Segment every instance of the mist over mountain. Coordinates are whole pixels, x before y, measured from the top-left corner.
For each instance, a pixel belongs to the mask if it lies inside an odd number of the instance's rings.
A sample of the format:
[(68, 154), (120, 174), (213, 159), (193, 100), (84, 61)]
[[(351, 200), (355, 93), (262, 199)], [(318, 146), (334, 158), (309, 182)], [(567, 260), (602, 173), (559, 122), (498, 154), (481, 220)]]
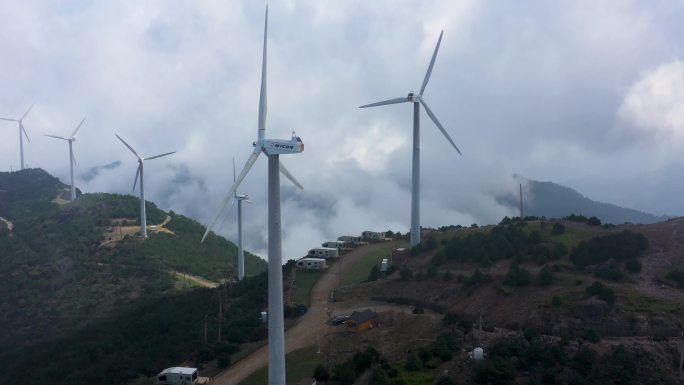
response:
[[(544, 182), (529, 180), (519, 176), (514, 177), (523, 184), (523, 215), (538, 216), (553, 218), (561, 218), (573, 214), (581, 214), (587, 216), (595, 216), (605, 223), (621, 224), (627, 222), (649, 224), (667, 220), (669, 216), (658, 216), (642, 211), (618, 206), (614, 204), (595, 201), (583, 195), (571, 188), (551, 182)], [(502, 199), (512, 207), (519, 207), (519, 196), (513, 196), (509, 195)]]

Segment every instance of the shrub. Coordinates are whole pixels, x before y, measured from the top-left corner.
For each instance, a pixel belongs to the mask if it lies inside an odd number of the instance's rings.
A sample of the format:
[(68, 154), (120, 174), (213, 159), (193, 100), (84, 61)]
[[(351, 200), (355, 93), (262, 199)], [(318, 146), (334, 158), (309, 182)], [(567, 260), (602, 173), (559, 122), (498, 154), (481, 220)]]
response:
[(554, 280), (554, 276), (552, 271), (551, 270), (548, 266), (545, 266), (539, 271), (537, 279), (538, 281), (541, 286), (547, 286), (553, 284)]
[(330, 377), (328, 372), (326, 368), (322, 365), (320, 364), (314, 369), (313, 378), (319, 381), (328, 381), (329, 377)]
[(470, 287), (481, 283), (485, 283), (490, 282), (494, 279), (488, 274), (484, 274), (479, 270), (475, 270), (475, 272), (469, 277), (465, 279), (463, 283), (465, 288), (466, 287)]
[(579, 268), (583, 268), (590, 265), (600, 264), (605, 262), (612, 258), (619, 261), (639, 258), (648, 247), (648, 240), (644, 235), (635, 233), (625, 230), (620, 233), (601, 237), (596, 237), (588, 241), (583, 241), (574, 248), (570, 256), (571, 261)]
[(562, 305), (562, 301), (560, 297), (556, 295), (555, 294), (552, 298), (551, 303), (552, 306), (558, 308), (556, 307), (560, 307)]
[(445, 377), (441, 377), (437, 382), (436, 385), (457, 385), (455, 381), (452, 379), (448, 377), (444, 376)]
[(493, 359), (495, 360), (485, 362), (476, 368), (474, 378), (475, 384), (486, 385), (492, 384), (503, 385), (514, 383), (512, 382), (515, 377), (515, 370), (510, 362), (500, 358)]
[(380, 267), (376, 265), (374, 265), (371, 269), (368, 277), (368, 281), (374, 281), (380, 278), (381, 278), (382, 274), (380, 270)]
[(675, 282), (680, 286), (684, 286), (684, 272), (676, 270), (675, 270), (668, 272), (665, 276), (665, 278), (671, 280)]
[(413, 276), (413, 274), (410, 268), (406, 265), (402, 265), (400, 269), (400, 276), (401, 280), (405, 281), (411, 279)]
[(609, 304), (613, 304), (616, 299), (616, 295), (614, 291), (608, 287), (602, 284), (601, 282), (595, 281), (593, 284), (585, 289), (586, 293), (588, 297), (596, 296), (601, 299), (605, 301)]
[(642, 269), (642, 264), (635, 258), (634, 258), (627, 260), (625, 263), (625, 267), (628, 272), (633, 273), (639, 273)]
[(600, 226), (601, 224), (601, 222), (597, 217), (593, 216), (587, 220), (587, 224), (590, 226)]
[(415, 352), (409, 352), (407, 355), (406, 363), (405, 364), (405, 368), (410, 371), (421, 371), (423, 368), (423, 363), (422, 361)]
[(218, 357), (217, 362), (217, 366), (220, 368), (226, 368), (230, 365), (231, 361), (230, 355), (229, 355), (225, 353), (221, 353)]
[(429, 235), (431, 236), (428, 236), (424, 243), (423, 249), (426, 251), (430, 251), (436, 248), (438, 243), (434, 235)]
[(531, 275), (528, 270), (524, 269), (514, 262), (512, 263), (506, 276), (504, 280), (504, 284), (515, 286), (525, 286), (530, 284), (532, 280)]
[(600, 334), (594, 329), (593, 328), (588, 330), (584, 333), (583, 338), (588, 341), (596, 343), (600, 342), (601, 338)]
[(564, 233), (566, 228), (565, 227), (563, 224), (559, 223), (554, 223), (554, 224), (551, 231), (551, 235), (559, 235)]

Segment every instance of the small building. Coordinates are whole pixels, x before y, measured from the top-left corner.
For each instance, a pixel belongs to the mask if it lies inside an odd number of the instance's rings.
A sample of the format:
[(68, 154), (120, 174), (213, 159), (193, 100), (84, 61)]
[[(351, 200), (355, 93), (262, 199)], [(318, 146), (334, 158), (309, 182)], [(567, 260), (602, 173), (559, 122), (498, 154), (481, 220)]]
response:
[(157, 375), (157, 385), (193, 385), (197, 384), (198, 380), (198, 372), (197, 368), (181, 367), (174, 367), (165, 369)]
[(338, 250), (342, 250), (347, 248), (347, 244), (345, 241), (341, 241), (337, 240), (339, 241), (328, 241), (323, 243), (321, 247), (332, 248), (337, 248)]
[(336, 248), (321, 247), (321, 248), (310, 249), (307, 255), (308, 257), (319, 258), (326, 258), (324, 259), (337, 258), (338, 256), (338, 249)]
[(298, 260), (296, 264), (297, 268), (311, 270), (322, 270), (327, 268), (327, 264), (325, 258), (315, 258), (305, 257)]
[(389, 262), (387, 258), (384, 258), (383, 260), (382, 258), (380, 270), (382, 272), (387, 272), (387, 271), (389, 267)]
[(384, 240), (386, 237), (386, 233), (384, 232), (364, 231), (362, 233), (362, 238), (363, 240), (372, 241)]
[(376, 313), (369, 309), (360, 312), (354, 311), (346, 322), (347, 330), (354, 332), (360, 332), (368, 329), (373, 327), (375, 322)]

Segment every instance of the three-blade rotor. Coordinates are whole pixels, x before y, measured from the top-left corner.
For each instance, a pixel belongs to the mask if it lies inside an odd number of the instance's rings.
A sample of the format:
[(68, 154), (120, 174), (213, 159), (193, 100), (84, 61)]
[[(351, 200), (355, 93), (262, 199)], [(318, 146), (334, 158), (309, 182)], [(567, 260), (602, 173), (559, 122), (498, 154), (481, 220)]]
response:
[(23, 114), (21, 118), (17, 119), (7, 118), (0, 118), (0, 120), (18, 122), (20, 130), (26, 138), (29, 143), (31, 143), (30, 139), (23, 125), (23, 121), (24, 119), (32, 109), (34, 105), (35, 104), (32, 104), (27, 111)]
[[(138, 159), (139, 164), (136, 173), (132, 190), (134, 192), (137, 182), (141, 173), (141, 170), (143, 166), (143, 162), (146, 160), (150, 160), (170, 155), (176, 153), (176, 151), (161, 154), (145, 158), (141, 156), (126, 142), (117, 134), (114, 135), (135, 155)], [(80, 124), (74, 133), (80, 128)]]
[(420, 91), (416, 96), (412, 91), (407, 97), (396, 98), (360, 106), (359, 108), (365, 108), (402, 103), (406, 102), (419, 103), (423, 106), (427, 114), (441, 132), (458, 153), (462, 155), (460, 150), (446, 131), (435, 115), (429, 107), (423, 97), (423, 94), (431, 76), (443, 35), (443, 30), (440, 34), (438, 41), (430, 61), (427, 71), (420, 89)]

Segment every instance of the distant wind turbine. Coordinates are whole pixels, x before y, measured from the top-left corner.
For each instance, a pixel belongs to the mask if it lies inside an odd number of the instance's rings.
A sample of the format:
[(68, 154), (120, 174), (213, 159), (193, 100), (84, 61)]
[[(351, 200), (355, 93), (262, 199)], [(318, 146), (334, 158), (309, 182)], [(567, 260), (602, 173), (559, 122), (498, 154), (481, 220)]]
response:
[(4, 118), (0, 118), (0, 120), (19, 122), (19, 132), (20, 154), (20, 169), (23, 170), (24, 168), (24, 161), (23, 140), (23, 136), (27, 136), (26, 137), (30, 144), (30, 140), (23, 125), (23, 121), (28, 114), (31, 110), (33, 106), (33, 103), (29, 108), (23, 115), (20, 119)]
[(270, 385), (285, 385), (285, 358), (284, 335), (282, 262), (281, 225), (280, 194), (280, 183), (279, 172), (283, 173), (288, 179), (298, 187), (303, 188), (288, 170), (279, 161), (279, 154), (295, 154), (304, 151), (304, 145), (294, 132), (290, 140), (265, 139), (267, 102), (266, 94), (267, 42), (268, 7), (266, 7), (263, 50), (261, 87), (259, 104), (258, 135), (257, 141), (253, 143), (254, 150), (223, 201), (217, 214), (212, 223), (207, 229), (202, 239), (202, 242), (211, 230), (231, 200), (235, 199), (236, 190), (262, 152), (268, 157), (268, 308), (268, 347), (269, 351), (268, 362), (268, 380)]
[[(242, 222), (242, 202), (253, 203), (253, 202), (249, 200), (249, 195), (246, 194), (238, 195), (236, 189), (235, 193), (234, 198), (238, 203), (238, 280), (242, 280), (245, 274), (244, 257), (243, 239)], [(235, 163), (233, 158), (233, 178), (235, 183), (236, 180)]]
[(140, 207), (141, 229), (140, 228), (141, 237), (147, 238), (146, 221), (145, 202), (144, 187), (143, 168), (145, 160), (150, 160), (173, 154), (177, 151), (175, 151), (162, 154), (146, 158), (141, 156), (129, 145), (119, 136), (115, 134), (118, 139), (138, 158), (139, 165), (137, 169), (132, 190), (134, 193), (137, 181), (140, 180)]
[(85, 116), (73, 132), (70, 137), (66, 138), (60, 136), (45, 134), (46, 136), (67, 141), (69, 145), (70, 161), (70, 180), (71, 184), (70, 193), (70, 200), (73, 201), (76, 199), (76, 195), (74, 179), (74, 167), (76, 164), (75, 158), (73, 152), (72, 143), (76, 140), (75, 135), (85, 121)]
[(461, 152), (427, 104), (423, 97), (423, 93), (429, 80), (435, 61), (443, 34), (443, 30), (440, 35), (426, 74), (419, 93), (415, 94), (412, 90), (406, 97), (397, 98), (361, 106), (358, 108), (364, 108), (408, 102), (413, 103), (413, 109), (414, 113), (413, 122), (413, 148), (412, 171), (412, 191), (411, 214), (411, 228), (410, 232), (411, 236), (410, 245), (414, 246), (420, 243), (420, 104), (424, 107), (425, 111), (437, 127), (460, 155)]

